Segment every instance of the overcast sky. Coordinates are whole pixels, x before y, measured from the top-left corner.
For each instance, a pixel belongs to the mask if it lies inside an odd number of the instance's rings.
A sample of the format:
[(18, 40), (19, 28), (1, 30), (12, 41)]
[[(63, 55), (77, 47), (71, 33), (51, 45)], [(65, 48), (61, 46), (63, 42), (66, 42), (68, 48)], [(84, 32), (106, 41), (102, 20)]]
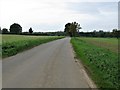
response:
[(80, 31), (86, 31), (101, 30), (110, 31), (114, 28), (118, 28), (118, 1), (120, 0), (84, 0), (84, 3), (83, 0), (0, 0), (0, 24), (1, 28), (8, 28), (9, 30), (10, 25), (14, 23), (18, 23), (22, 26), (23, 30), (24, 31), (28, 31), (28, 30), (31, 26), (35, 32), (39, 32), (56, 31), (62, 31), (64, 30), (64, 26), (66, 23), (75, 21), (79, 23), (83, 29)]

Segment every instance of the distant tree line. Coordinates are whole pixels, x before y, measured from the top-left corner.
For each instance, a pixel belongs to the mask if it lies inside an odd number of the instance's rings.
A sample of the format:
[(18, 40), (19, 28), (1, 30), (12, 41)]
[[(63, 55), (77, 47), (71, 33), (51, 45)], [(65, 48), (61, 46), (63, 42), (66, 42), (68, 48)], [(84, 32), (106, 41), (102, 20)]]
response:
[[(17, 23), (13, 23), (15, 24), (10, 25), (10, 29), (9, 30), (6, 28), (1, 29), (1, 26), (0, 29), (0, 33), (5, 34), (22, 34), (22, 27)], [(33, 31), (31, 27), (30, 26), (29, 32), (30, 34), (34, 32)]]
[(34, 33), (24, 32), (19, 35), (29, 35), (42, 36), (66, 36), (66, 33), (62, 31), (58, 31), (56, 32), (32, 32)]
[(120, 36), (120, 30), (114, 29), (113, 28), (112, 32), (106, 32), (102, 30), (97, 31), (95, 30), (92, 32), (78, 32), (80, 31), (78, 30), (83, 28), (80, 26), (81, 25), (75, 22), (71, 22), (73, 23), (69, 23), (65, 24), (65, 26), (64, 33), (65, 31), (67, 36), (68, 35), (72, 37), (78, 36), (87, 37), (114, 37), (119, 38)]
[(1, 29), (1, 26), (0, 29), (0, 33), (5, 34), (11, 34), (15, 35), (13, 34), (17, 35), (15, 34), (22, 35), (30, 35), (43, 36), (65, 36), (66, 34), (66, 33), (61, 31), (53, 32), (33, 32), (33, 30), (30, 26), (30, 30), (29, 28), (28, 32), (22, 32), (22, 27), (17, 23), (15, 23), (9, 26), (11, 27), (9, 29), (5, 28)]
[(5, 34), (13, 34), (26, 35), (30, 35), (45, 36), (69, 36), (73, 37), (77, 36), (88, 37), (114, 37), (119, 38), (120, 36), (120, 30), (114, 29), (113, 28), (112, 32), (106, 32), (102, 30), (97, 31), (95, 30), (91, 31), (93, 32), (81, 32), (78, 30), (82, 29), (82, 28), (79, 23), (75, 22), (71, 22), (73, 23), (69, 23), (65, 24), (65, 28), (64, 31), (50, 32), (33, 32), (33, 30), (30, 26), (30, 30), (29, 28), (28, 32), (22, 32), (22, 28), (19, 24), (15, 23), (11, 25), (10, 26), (9, 30), (6, 28), (1, 29), (1, 26), (0, 29), (0, 33)]
[(66, 34), (66, 33), (61, 31), (53, 32), (33, 32), (33, 30), (31, 26), (30, 29), (29, 28), (28, 32), (22, 32), (22, 28), (19, 24), (15, 23), (11, 25), (10, 24), (10, 29), (9, 30), (6, 28), (1, 29), (1, 26), (0, 29), (0, 33), (5, 34), (12, 34), (25, 35), (30, 35), (43, 36), (65, 36)]
[(120, 38), (120, 30), (114, 29), (113, 28), (112, 32), (106, 32), (102, 30), (97, 31), (95, 30), (92, 32), (79, 32), (79, 36), (90, 37), (113, 37)]

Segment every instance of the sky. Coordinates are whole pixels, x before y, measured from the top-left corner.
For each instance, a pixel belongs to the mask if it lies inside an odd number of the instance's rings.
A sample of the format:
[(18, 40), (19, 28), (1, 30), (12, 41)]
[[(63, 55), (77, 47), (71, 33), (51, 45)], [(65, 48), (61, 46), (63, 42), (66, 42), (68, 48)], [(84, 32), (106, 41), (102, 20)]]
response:
[(64, 31), (64, 27), (66, 23), (75, 21), (80, 24), (82, 28), (80, 31), (90, 31), (97, 30), (112, 31), (112, 29), (117, 28), (118, 28), (118, 0), (77, 0), (0, 0), (0, 27), (9, 29), (10, 25), (14, 24), (12, 23), (17, 23), (21, 25), (24, 32), (28, 31), (31, 26), (34, 32), (49, 32), (60, 31)]

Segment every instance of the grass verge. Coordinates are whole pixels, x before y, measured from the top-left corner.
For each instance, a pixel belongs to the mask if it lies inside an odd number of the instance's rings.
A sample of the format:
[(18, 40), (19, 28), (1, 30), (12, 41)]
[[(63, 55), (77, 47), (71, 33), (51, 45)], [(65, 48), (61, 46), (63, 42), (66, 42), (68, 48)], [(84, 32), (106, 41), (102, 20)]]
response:
[(110, 51), (110, 50), (97, 46), (93, 44), (91, 44), (79, 38), (73, 38), (72, 37), (71, 42), (76, 53), (77, 58), (79, 58), (83, 63), (89, 72), (91, 77), (97, 86), (97, 87), (101, 89), (101, 90), (103, 89), (107, 90), (106, 89), (110, 90), (108, 89), (118, 89), (120, 84), (118, 82), (118, 75), (119, 77), (118, 70), (118, 55), (115, 53)]

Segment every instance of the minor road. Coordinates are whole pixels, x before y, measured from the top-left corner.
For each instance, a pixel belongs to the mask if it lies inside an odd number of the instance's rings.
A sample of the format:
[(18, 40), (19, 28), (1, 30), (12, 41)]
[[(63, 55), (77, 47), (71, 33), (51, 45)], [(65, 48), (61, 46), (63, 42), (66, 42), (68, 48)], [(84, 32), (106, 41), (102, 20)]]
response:
[(29, 50), (23, 52), (11, 57), (7, 58), (2, 61), (2, 77), (3, 75), (2, 83), (2, 87), (5, 88), (90, 88), (90, 86), (83, 72), (83, 68), (75, 62), (74, 55), (70, 42), (70, 37), (66, 38), (50, 42), (33, 48)]

